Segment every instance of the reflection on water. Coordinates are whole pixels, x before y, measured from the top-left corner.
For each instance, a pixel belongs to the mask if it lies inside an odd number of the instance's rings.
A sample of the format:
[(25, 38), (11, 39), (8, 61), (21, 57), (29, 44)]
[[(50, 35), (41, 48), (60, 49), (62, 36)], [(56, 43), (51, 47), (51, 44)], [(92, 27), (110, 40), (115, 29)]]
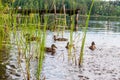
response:
[[(118, 21), (102, 21), (90, 20), (89, 23), (89, 28), (88, 28), (90, 32), (92, 27), (92, 32), (95, 31), (96, 33), (96, 31), (100, 32), (104, 32), (108, 31), (109, 33), (109, 31), (114, 32), (120, 32), (120, 22)], [(85, 24), (85, 21), (84, 23), (81, 21), (80, 20), (79, 24)], [(83, 27), (83, 26), (82, 25), (82, 27)]]

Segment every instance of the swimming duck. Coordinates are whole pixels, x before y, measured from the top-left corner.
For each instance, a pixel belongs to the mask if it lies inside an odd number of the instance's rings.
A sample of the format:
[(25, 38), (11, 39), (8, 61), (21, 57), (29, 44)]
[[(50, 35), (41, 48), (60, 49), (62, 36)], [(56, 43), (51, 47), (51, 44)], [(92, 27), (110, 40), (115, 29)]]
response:
[(88, 48), (93, 51), (94, 49), (95, 51), (96, 47), (94, 41), (90, 44), (92, 45)]
[(72, 47), (75, 48), (73, 43), (72, 45), (71, 43), (71, 46), (68, 41), (67, 44), (65, 48), (68, 49)]
[(57, 48), (54, 43), (53, 45), (52, 43), (51, 47), (45, 47), (45, 51), (47, 52), (51, 52), (51, 55), (54, 55), (56, 51), (55, 49)]
[(53, 37), (54, 41), (67, 41), (69, 39), (63, 38), (57, 38), (55, 34)]

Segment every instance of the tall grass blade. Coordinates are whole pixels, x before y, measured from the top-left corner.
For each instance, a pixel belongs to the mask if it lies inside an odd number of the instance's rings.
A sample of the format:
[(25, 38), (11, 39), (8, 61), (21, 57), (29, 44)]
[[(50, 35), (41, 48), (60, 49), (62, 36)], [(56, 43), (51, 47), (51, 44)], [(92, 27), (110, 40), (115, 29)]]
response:
[(82, 42), (81, 47), (79, 59), (79, 64), (78, 62), (79, 66), (80, 67), (83, 61), (84, 48), (86, 37), (86, 35), (88, 27), (90, 16), (91, 12), (94, 2), (94, 0), (92, 0), (92, 4), (91, 4), (90, 8), (86, 22), (85, 26), (86, 26), (84, 30)]

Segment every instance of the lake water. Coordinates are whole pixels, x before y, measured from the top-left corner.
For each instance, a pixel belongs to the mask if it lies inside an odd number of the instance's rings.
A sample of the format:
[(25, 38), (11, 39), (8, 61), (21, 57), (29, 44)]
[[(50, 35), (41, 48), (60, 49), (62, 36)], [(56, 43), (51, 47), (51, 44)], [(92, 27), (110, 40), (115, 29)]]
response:
[[(43, 68), (41, 76), (41, 78), (45, 78), (45, 80), (120, 80), (120, 40), (120, 22), (118, 21), (97, 21), (91, 20), (89, 25), (87, 34), (86, 39), (84, 52), (83, 63), (81, 68), (79, 68), (77, 64), (79, 59), (79, 55), (81, 46), (82, 34), (83, 34), (82, 29), (84, 28), (80, 28), (79, 31), (75, 32), (73, 32), (73, 38), (75, 46), (75, 52), (73, 49), (71, 53), (73, 55), (72, 56), (69, 60), (68, 54), (69, 52), (65, 47), (67, 43), (68, 42), (57, 42), (59, 41), (54, 42), (52, 38), (54, 34), (58, 34), (57, 32), (53, 32), (49, 31), (45, 32), (47, 33), (46, 42), (46, 46), (50, 46), (54, 43), (57, 46), (56, 53), (54, 56), (50, 55), (50, 53), (47, 53), (43, 62)], [(0, 80), (23, 80), (26, 75), (25, 61), (24, 57), (21, 57), (21, 67), (18, 66), (18, 48), (16, 44), (18, 41), (18, 43), (21, 41), (19, 41), (21, 37), (19, 36), (22, 36), (21, 31), (17, 31), (17, 32), (14, 36), (12, 31), (11, 33), (10, 31), (10, 38), (11, 48), (9, 48), (9, 46), (10, 44), (5, 45), (4, 49), (7, 51), (3, 52), (5, 51), (0, 51)], [(33, 58), (30, 63), (31, 80), (36, 80), (35, 75), (37, 67), (37, 60)], [(92, 51), (88, 48), (91, 44), (92, 41), (94, 41), (96, 45), (96, 50)], [(35, 55), (35, 42), (33, 42), (32, 41), (30, 50), (32, 54), (34, 53)], [(69, 38), (70, 32), (67, 30), (66, 30), (63, 37), (68, 38), (70, 41), (70, 36)], [(25, 44), (23, 42), (20, 46), (20, 48), (23, 49)], [(61, 33), (59, 33), (58, 37), (61, 37)], [(23, 50), (20, 51), (23, 52)]]

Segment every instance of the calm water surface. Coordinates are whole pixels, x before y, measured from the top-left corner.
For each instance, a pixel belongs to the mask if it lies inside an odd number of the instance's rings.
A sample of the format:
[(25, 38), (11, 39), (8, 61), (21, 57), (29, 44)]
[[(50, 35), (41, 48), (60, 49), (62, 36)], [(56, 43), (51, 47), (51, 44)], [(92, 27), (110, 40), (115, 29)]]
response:
[[(58, 34), (55, 32), (47, 31), (47, 33), (46, 46), (50, 46), (54, 43), (58, 48), (56, 50), (56, 54), (53, 56), (52, 56), (48, 53), (47, 55), (46, 53), (45, 59), (43, 63), (43, 67), (42, 74), (41, 76), (47, 80), (120, 80), (120, 58), (119, 60), (120, 54), (120, 41), (119, 43), (120, 37), (120, 22), (114, 21), (96, 21), (92, 20), (90, 22), (87, 34), (85, 45), (83, 62), (83, 66), (82, 68), (78, 68), (75, 64), (76, 61), (78, 63), (82, 37), (82, 28), (80, 28), (78, 32), (74, 32), (73, 34), (73, 38), (76, 50), (72, 52), (73, 56), (75, 53), (76, 57), (77, 58), (73, 57), (73, 59), (68, 60), (68, 50), (65, 49), (67, 42), (54, 42), (52, 38), (53, 36), (53, 34)], [(11, 34), (10, 42), (13, 44), (11, 48), (8, 50), (5, 48), (8, 51), (6, 52), (0, 52), (0, 62), (0, 80), (23, 80), (23, 75), (21, 70), (18, 66), (17, 59), (18, 53), (16, 43), (16, 37)], [(37, 66), (37, 60), (31, 60), (30, 66), (31, 76), (31, 80), (35, 80), (35, 74)], [(97, 49), (94, 51), (89, 50), (88, 48), (91, 44), (91, 43), (93, 40), (96, 44)], [(70, 39), (69, 36), (70, 35), (69, 31), (67, 31), (64, 33), (64, 37)], [(24, 59), (20, 59), (22, 60), (21, 66), (23, 67), (23, 71), (25, 72), (25, 63)], [(18, 41), (21, 35), (19, 30), (16, 35), (18, 39)], [(34, 48), (34, 43), (33, 43), (31, 48)], [(12, 66), (9, 65), (14, 65), (14, 67)], [(61, 35), (58, 36), (61, 37)], [(78, 36), (80, 37), (75, 37)], [(10, 44), (6, 45), (7, 46)], [(7, 56), (5, 55), (8, 54)]]

